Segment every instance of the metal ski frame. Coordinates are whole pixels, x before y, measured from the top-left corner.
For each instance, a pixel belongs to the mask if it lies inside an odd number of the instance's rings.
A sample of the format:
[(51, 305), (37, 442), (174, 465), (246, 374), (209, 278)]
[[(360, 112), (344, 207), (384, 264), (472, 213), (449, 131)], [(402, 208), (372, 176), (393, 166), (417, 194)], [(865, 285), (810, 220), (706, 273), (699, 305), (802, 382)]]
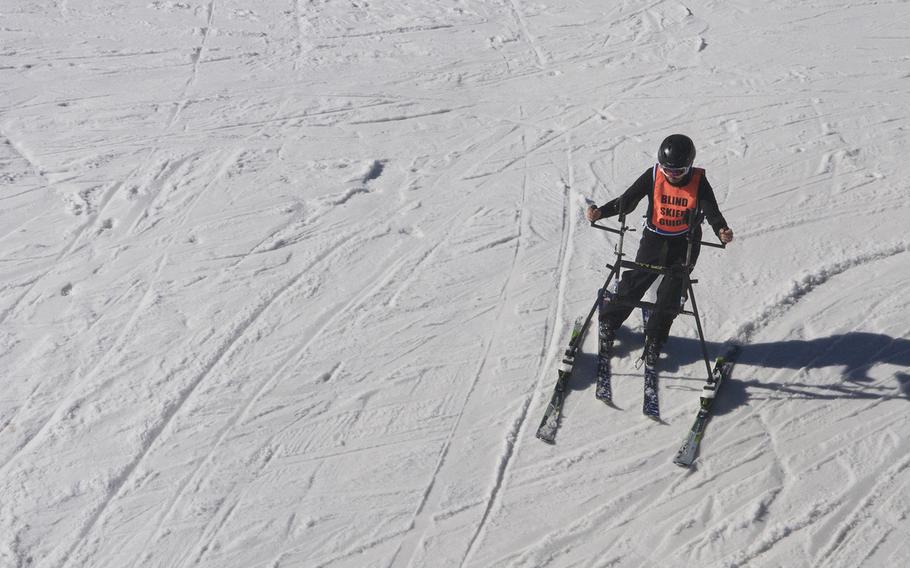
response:
[[(676, 314), (692, 315), (695, 320), (701, 349), (707, 373), (707, 378), (711, 382), (713, 374), (694, 293), (693, 284), (699, 282), (689, 276), (692, 269), (692, 250), (695, 243), (694, 230), (696, 226), (697, 210), (693, 208), (689, 215), (689, 223), (690, 229), (687, 236), (687, 251), (685, 264), (666, 267), (647, 265), (631, 261), (624, 260), (622, 250), (624, 233), (630, 230), (625, 223), (625, 213), (619, 216), (621, 228), (617, 229), (596, 224), (592, 222), (591, 227), (620, 235), (619, 245), (616, 249), (617, 257), (615, 264), (605, 265), (611, 270), (603, 289), (605, 290), (614, 276), (618, 279), (623, 268), (627, 269), (640, 270), (671, 277), (682, 277), (688, 293), (688, 297), (692, 304), (692, 311), (686, 310), (680, 305)], [(639, 308), (658, 309), (656, 304), (650, 302), (622, 300), (615, 298), (611, 301), (620, 301)], [(725, 244), (720, 244), (703, 241), (697, 241), (700, 245), (717, 248), (726, 249)], [(585, 330), (598, 306), (596, 302), (585, 323)]]
[(625, 225), (626, 213), (621, 213), (618, 218), (620, 225), (620, 229), (616, 229), (595, 224), (595, 222), (591, 222), (591, 226), (608, 232), (614, 233), (619, 235), (619, 241), (614, 250), (617, 257), (616, 267), (607, 265), (611, 270), (601, 289), (584, 322), (581, 333), (574, 339), (570, 342), (568, 350), (574, 353), (585, 336), (592, 319), (598, 308), (607, 289), (614, 277), (619, 279), (621, 269), (620, 267), (622, 259), (625, 255), (623, 251), (625, 232), (636, 230)]

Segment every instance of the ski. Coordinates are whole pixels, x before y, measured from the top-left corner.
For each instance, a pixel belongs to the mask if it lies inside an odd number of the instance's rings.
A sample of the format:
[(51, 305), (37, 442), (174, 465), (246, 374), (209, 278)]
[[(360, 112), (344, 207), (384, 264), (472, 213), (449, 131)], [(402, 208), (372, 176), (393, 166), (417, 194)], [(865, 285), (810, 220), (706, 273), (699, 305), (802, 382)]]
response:
[[(597, 377), (595, 393), (596, 399), (610, 405), (612, 404), (612, 382), (611, 361), (613, 353), (613, 346), (615, 339), (615, 332), (608, 325), (601, 321), (598, 326), (599, 330)], [(601, 308), (611, 300), (615, 293), (616, 289), (616, 285), (614, 281), (613, 289), (604, 291), (601, 302)]]
[(606, 324), (599, 323), (599, 341), (597, 375), (597, 379), (595, 395), (597, 399), (609, 405), (612, 404), (612, 383), (611, 362), (614, 342), (615, 338), (612, 331), (607, 328)]
[(673, 460), (675, 464), (682, 467), (690, 467), (694, 462), (711, 413), (712, 405), (718, 390), (722, 382), (729, 377), (740, 349), (740, 345), (733, 345), (726, 354), (717, 358), (710, 377), (704, 385), (700, 400), (700, 407), (693, 425), (686, 438)]
[(658, 393), (658, 376), (656, 367), (646, 363), (644, 367), (643, 415), (656, 420), (660, 420), (659, 402)]
[[(658, 376), (656, 359), (649, 365), (647, 361), (647, 353), (642, 353), (642, 359), (644, 367), (643, 414), (655, 420), (660, 420)], [(642, 316), (643, 324), (647, 333), (648, 322), (652, 314), (651, 307), (642, 307)], [(684, 293), (680, 297), (679, 311), (681, 314), (688, 298), (688, 294)], [(647, 351), (647, 342), (645, 348)]]
[(579, 317), (574, 323), (568, 347), (565, 351), (561, 366), (558, 371), (558, 378), (550, 401), (537, 432), (537, 437), (543, 441), (551, 444), (555, 443), (555, 438), (567, 390), (568, 381), (573, 369), (576, 353), (586, 331), (585, 318)]

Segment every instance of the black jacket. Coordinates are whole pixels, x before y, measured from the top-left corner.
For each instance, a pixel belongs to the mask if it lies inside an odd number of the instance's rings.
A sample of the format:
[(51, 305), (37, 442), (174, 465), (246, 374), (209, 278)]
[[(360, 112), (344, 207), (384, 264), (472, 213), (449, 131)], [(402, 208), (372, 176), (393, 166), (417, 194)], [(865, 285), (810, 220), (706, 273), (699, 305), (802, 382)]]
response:
[[(597, 208), (603, 218), (619, 215), (621, 202), (623, 206), (623, 212), (627, 214), (635, 210), (639, 203), (644, 197), (648, 197), (648, 208), (646, 217), (648, 228), (654, 229), (650, 224), (652, 220), (655, 166), (646, 170), (621, 196)], [(706, 175), (702, 175), (698, 190), (698, 200), (702, 214), (717, 235), (721, 229), (728, 228), (727, 224), (718, 207), (715, 195)], [(691, 171), (678, 185), (684, 185), (689, 182)], [(699, 225), (701, 221), (701, 215), (698, 221)]]

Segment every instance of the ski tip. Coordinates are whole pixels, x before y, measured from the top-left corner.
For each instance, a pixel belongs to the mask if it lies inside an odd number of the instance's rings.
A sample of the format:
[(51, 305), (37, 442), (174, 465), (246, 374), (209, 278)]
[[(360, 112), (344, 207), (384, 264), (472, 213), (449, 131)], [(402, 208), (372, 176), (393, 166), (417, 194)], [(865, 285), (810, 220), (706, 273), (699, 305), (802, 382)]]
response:
[(690, 469), (693, 464), (693, 462), (686, 462), (674, 460), (673, 463), (678, 466), (685, 469)]

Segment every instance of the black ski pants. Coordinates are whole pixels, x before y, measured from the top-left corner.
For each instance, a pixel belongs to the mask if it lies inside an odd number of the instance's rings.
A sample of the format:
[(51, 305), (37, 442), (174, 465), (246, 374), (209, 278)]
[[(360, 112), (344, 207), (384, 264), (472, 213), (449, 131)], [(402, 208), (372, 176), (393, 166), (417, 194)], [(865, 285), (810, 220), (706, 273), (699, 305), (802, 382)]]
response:
[[(621, 326), (635, 308), (630, 302), (639, 302), (649, 288), (660, 275), (640, 270), (627, 270), (622, 273), (618, 286), (615, 301), (601, 303), (599, 315), (600, 321), (615, 330)], [(645, 334), (663, 344), (666, 340), (673, 322), (679, 311), (681, 297), (685, 289), (683, 276), (674, 276), (664, 275), (657, 291), (656, 310), (650, 314)], [(644, 228), (636, 258), (636, 263), (665, 267), (684, 264), (686, 260), (688, 242), (685, 235), (673, 237), (660, 235)], [(700, 235), (696, 234), (693, 245), (691, 263), (693, 267), (698, 256)]]

